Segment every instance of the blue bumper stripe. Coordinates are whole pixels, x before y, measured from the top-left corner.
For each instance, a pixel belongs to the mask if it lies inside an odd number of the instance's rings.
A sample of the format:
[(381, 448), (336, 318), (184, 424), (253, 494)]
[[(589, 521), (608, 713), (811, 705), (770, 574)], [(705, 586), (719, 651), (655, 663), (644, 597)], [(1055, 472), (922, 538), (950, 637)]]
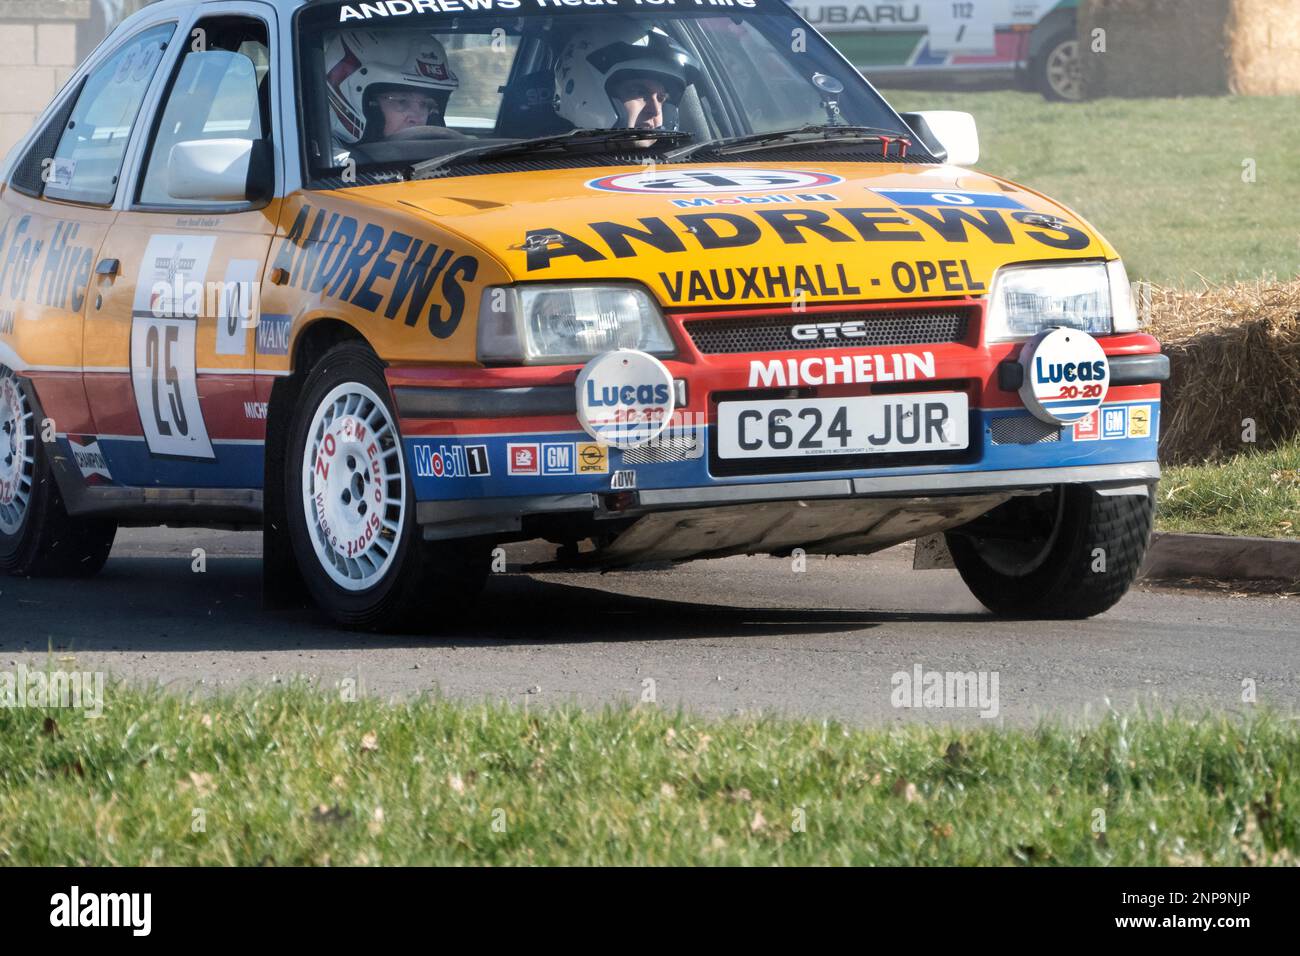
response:
[[(707, 428), (702, 438), (705, 453), (692, 460), (645, 464), (626, 464), (622, 450), (610, 449), (607, 471), (596, 474), (577, 474), (579, 446), (592, 443), (590, 437), (581, 432), (538, 434), (409, 438), (405, 440), (406, 459), (413, 472), (417, 501), (441, 501), (610, 491), (614, 471), (635, 470), (637, 490), (762, 484), (814, 478), (823, 479), (1011, 470), (1156, 461), (1160, 406), (1158, 401), (1107, 404), (1104, 408), (1142, 405), (1151, 409), (1149, 437), (1075, 440), (1072, 427), (1063, 427), (1060, 441), (1026, 445), (993, 445), (990, 430), (993, 420), (1010, 417), (1031, 418), (1023, 409), (975, 410), (971, 412), (972, 439), (984, 448), (980, 461), (914, 467), (836, 471), (793, 471), (774, 474), (716, 478), (709, 473)], [(527, 469), (527, 474), (511, 474), (511, 462)], [(795, 469), (801, 459), (790, 459)]]

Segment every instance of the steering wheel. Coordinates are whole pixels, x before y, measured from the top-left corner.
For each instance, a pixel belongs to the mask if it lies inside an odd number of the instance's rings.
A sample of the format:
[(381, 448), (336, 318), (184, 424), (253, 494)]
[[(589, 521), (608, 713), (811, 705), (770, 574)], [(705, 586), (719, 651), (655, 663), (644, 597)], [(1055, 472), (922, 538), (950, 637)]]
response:
[(386, 138), (386, 142), (400, 142), (439, 139), (468, 139), (468, 135), (447, 127), (427, 125), (405, 129)]

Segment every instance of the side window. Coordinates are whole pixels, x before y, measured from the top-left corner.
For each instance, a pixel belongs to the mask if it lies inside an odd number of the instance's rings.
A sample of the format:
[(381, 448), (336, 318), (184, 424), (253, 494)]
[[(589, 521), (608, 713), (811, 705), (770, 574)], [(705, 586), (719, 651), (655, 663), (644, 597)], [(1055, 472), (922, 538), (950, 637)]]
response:
[(270, 66), (267, 27), (261, 20), (225, 17), (200, 21), (179, 64), (154, 134), (138, 200), (140, 204), (178, 207), (212, 205), (212, 200), (174, 197), (168, 189), (172, 151), (178, 144), (231, 139), (258, 141), (270, 136), (269, 81)]
[(49, 166), (44, 193), (49, 198), (96, 204), (111, 204), (121, 174), (124, 154), (146, 93), (175, 27), (169, 24), (148, 29), (129, 40), (87, 78), (60, 136)]
[(750, 22), (711, 17), (700, 20), (700, 27), (707, 36), (753, 130), (757, 132), (826, 122), (826, 112), (821, 106), (821, 99), (808, 77), (798, 74), (793, 63), (799, 57), (782, 56), (772, 43)]
[(444, 45), (451, 68), (459, 80), (459, 88), (449, 100), (445, 120), (447, 126), (458, 129), (489, 132), (495, 127), (502, 98), (501, 91), (507, 82), (521, 39), (498, 31), (492, 35), (463, 33), (437, 36)]

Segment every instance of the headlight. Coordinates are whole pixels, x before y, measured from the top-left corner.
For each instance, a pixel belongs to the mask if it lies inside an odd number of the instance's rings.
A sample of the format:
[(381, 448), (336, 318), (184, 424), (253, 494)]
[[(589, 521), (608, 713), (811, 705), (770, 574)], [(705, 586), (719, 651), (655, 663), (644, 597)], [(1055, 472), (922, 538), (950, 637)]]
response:
[(603, 352), (619, 348), (637, 349), (659, 356), (670, 356), (676, 352), (658, 307), (645, 289), (631, 285), (535, 285), (486, 288), (481, 301), (478, 330), (478, 355), (481, 362), (508, 362), (524, 364), (579, 364)]
[(1082, 330), (1097, 335), (1136, 330), (1138, 321), (1122, 260), (1109, 263), (1083, 263), (1014, 267), (1000, 269), (994, 279), (990, 297), (985, 341), (992, 342), (1026, 339), (1047, 328), (1058, 326)]
[(1139, 319), (1132, 287), (1122, 260), (1116, 259), (1107, 263), (1107, 269), (1110, 285), (1113, 314), (1113, 332), (1118, 333), (1137, 332), (1139, 328)]

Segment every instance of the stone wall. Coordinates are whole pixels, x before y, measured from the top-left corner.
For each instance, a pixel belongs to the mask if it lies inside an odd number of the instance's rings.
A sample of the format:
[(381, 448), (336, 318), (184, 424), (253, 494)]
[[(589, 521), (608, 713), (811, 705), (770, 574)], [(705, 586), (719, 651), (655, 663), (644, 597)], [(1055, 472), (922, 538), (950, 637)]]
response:
[(27, 3), (16, 0), (0, 0), (0, 153), (6, 153), (30, 128), (34, 120), (71, 75), (80, 59), (77, 34), (78, 24), (91, 17), (91, 0), (33, 0)]

